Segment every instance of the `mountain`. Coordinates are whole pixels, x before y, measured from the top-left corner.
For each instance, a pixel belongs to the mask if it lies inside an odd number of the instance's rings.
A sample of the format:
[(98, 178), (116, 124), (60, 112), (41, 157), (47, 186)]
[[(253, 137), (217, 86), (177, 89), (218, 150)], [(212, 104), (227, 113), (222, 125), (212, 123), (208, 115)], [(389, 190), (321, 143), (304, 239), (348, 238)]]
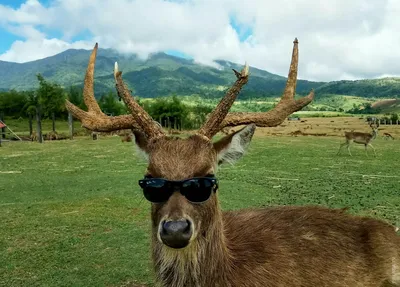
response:
[[(156, 97), (174, 94), (181, 95), (190, 95), (197, 94), (206, 98), (221, 97), (225, 90), (231, 86), (235, 79), (232, 69), (240, 70), (243, 66), (227, 61), (216, 61), (220, 68), (201, 65), (189, 60), (162, 53), (153, 54), (146, 60), (142, 60), (135, 55), (123, 55), (111, 49), (99, 49), (97, 57), (95, 72), (95, 95), (99, 96), (114, 89), (113, 69), (115, 61), (118, 61), (120, 68), (123, 72), (124, 80), (137, 96), (144, 97)], [(28, 90), (38, 87), (38, 82), (35, 75), (40, 72), (47, 80), (58, 83), (65, 87), (74, 86), (82, 86), (90, 51), (71, 49), (50, 57), (26, 63), (16, 63), (0, 61), (0, 90), (14, 89), (19, 90)], [(305, 95), (314, 87), (318, 96), (329, 95), (352, 95), (362, 97), (387, 98), (400, 96), (400, 78), (386, 78), (370, 80), (323, 82), (315, 82), (303, 80), (297, 80), (297, 93)], [(269, 72), (251, 67), (250, 72), (250, 80), (241, 93), (240, 98), (257, 97), (279, 96), (282, 92), (286, 83), (286, 78)]]
[[(219, 97), (234, 82), (235, 78), (232, 68), (240, 70), (243, 66), (226, 61), (218, 61), (219, 69), (198, 64), (190, 60), (161, 53), (153, 54), (146, 60), (142, 60), (134, 55), (125, 56), (110, 49), (99, 49), (96, 62), (95, 73), (95, 92), (96, 96), (100, 95), (114, 89), (113, 69), (115, 61), (118, 61), (120, 68), (123, 72), (124, 80), (136, 95), (143, 97), (156, 97), (174, 94), (181, 95), (188, 95), (197, 94), (207, 97)], [(59, 54), (43, 59), (25, 63), (15, 63), (0, 61), (0, 89), (28, 90), (39, 86), (35, 75), (40, 72), (47, 80), (58, 83), (65, 87), (74, 86), (82, 86), (90, 51), (70, 49)], [(251, 96), (275, 96), (281, 94), (286, 82), (286, 78), (258, 69), (250, 67), (251, 78), (240, 96), (243, 98)], [(298, 93), (303, 94), (308, 93), (311, 88), (317, 88), (325, 83), (299, 80), (297, 86)]]
[(384, 97), (387, 98), (396, 97), (400, 97), (400, 78), (390, 77), (385, 78), (377, 79), (370, 79), (351, 81), (336, 81), (330, 82), (320, 86), (317, 90), (319, 94), (335, 94), (356, 96), (360, 96), (370, 98)]

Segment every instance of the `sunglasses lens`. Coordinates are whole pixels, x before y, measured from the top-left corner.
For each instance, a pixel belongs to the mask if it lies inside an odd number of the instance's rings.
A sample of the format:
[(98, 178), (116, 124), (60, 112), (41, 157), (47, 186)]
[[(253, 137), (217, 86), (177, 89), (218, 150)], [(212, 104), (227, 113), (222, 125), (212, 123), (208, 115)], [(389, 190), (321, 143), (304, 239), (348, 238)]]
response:
[(142, 187), (144, 196), (147, 200), (151, 202), (156, 203), (166, 202), (169, 198), (171, 194), (171, 193), (170, 189), (168, 189), (166, 180), (160, 179), (145, 179), (147, 180), (143, 180), (139, 181), (139, 185)]
[(188, 200), (195, 203), (200, 203), (208, 200), (210, 197), (213, 191), (214, 187), (214, 182), (212, 179), (204, 178), (197, 178), (199, 179), (194, 178), (196, 179), (191, 179), (187, 180), (182, 183), (181, 192), (187, 199)]

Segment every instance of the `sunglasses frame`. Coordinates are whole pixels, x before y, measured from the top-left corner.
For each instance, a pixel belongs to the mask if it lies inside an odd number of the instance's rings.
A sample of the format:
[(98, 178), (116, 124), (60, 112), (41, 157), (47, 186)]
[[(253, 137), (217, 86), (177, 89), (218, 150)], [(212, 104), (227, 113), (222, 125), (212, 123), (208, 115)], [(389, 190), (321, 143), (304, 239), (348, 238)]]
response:
[[(145, 196), (147, 200), (153, 203), (163, 203), (167, 201), (174, 192), (179, 192), (190, 202), (196, 204), (200, 204), (208, 201), (212, 194), (216, 192), (218, 188), (218, 179), (215, 177), (196, 177), (178, 181), (173, 181), (162, 178), (145, 177), (145, 178), (138, 181), (139, 186), (142, 188), (143, 192), (145, 192), (146, 185), (153, 180), (160, 180), (164, 182), (162, 188), (167, 190), (162, 192), (168, 192), (168, 199), (164, 201), (151, 201)], [(192, 201), (188, 199), (185, 192), (182, 193), (182, 187), (185, 182), (191, 181), (192, 180), (206, 180), (211, 181), (212, 185), (210, 194), (206, 200), (202, 201)]]

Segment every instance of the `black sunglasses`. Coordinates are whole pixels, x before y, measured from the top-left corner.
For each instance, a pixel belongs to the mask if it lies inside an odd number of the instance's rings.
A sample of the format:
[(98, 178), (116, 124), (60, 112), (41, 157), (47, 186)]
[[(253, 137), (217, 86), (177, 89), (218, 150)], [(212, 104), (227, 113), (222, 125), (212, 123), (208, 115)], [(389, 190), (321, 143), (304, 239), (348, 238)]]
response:
[(180, 181), (171, 181), (161, 178), (146, 178), (139, 181), (139, 186), (143, 189), (144, 197), (149, 201), (155, 203), (159, 203), (166, 202), (175, 191), (179, 191), (189, 201), (193, 203), (201, 203), (206, 201), (211, 197), (212, 192), (216, 192), (218, 186), (218, 182), (216, 178), (212, 177), (200, 177), (198, 178), (193, 178)]

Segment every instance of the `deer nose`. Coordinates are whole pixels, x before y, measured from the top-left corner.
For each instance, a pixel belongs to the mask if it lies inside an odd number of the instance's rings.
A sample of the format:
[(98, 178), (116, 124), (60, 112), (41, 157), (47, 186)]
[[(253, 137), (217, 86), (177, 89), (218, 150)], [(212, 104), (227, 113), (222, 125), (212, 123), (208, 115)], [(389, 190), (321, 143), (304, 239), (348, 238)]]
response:
[(192, 235), (191, 222), (188, 220), (178, 220), (176, 221), (162, 221), (162, 227), (160, 233), (160, 237), (163, 243), (172, 248), (178, 249), (183, 248), (187, 246)]

